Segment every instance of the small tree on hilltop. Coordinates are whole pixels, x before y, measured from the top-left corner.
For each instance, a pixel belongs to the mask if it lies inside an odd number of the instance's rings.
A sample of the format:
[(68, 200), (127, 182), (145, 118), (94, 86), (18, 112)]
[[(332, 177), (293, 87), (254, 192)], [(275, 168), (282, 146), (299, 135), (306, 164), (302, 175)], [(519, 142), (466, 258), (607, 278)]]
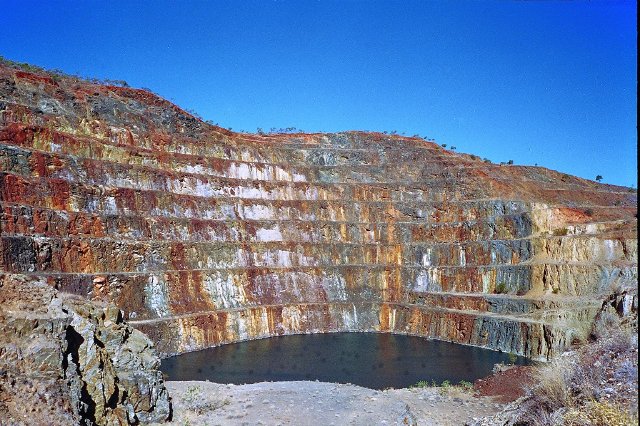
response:
[(595, 179), (598, 182), (602, 181), (603, 177), (601, 175), (597, 175)]

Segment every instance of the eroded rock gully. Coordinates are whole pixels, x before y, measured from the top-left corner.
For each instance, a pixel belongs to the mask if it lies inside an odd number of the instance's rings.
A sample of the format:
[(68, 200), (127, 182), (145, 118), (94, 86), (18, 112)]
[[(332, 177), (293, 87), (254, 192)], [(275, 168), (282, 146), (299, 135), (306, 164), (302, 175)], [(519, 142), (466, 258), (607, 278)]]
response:
[(74, 79), (32, 74), (4, 67), (0, 68), (0, 132), (1, 268), (7, 275), (23, 274), (64, 292), (117, 304), (130, 324), (150, 336), (162, 354), (174, 354), (235, 341), (283, 334), (355, 330), (408, 333), (507, 351), (545, 360), (586, 330), (605, 296), (615, 287), (629, 293), (628, 310), (637, 308), (637, 193), (629, 188), (600, 184), (539, 167), (493, 165), (421, 139), (366, 132), (262, 135), (235, 133), (205, 123), (147, 91), (92, 84)]
[(120, 310), (113, 304), (105, 305), (92, 303), (76, 296), (60, 293), (47, 284), (44, 279), (18, 275), (2, 275), (0, 281), (0, 424), (96, 424), (101, 425), (145, 423), (164, 420), (170, 417), (171, 409), (167, 391), (159, 368), (160, 360), (152, 349), (153, 344), (144, 334), (123, 323)]

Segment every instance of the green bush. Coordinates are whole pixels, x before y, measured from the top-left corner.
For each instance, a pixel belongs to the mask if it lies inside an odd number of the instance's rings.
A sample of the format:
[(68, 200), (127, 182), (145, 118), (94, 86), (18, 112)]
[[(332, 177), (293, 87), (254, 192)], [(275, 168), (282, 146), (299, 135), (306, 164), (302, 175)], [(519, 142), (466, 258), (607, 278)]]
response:
[(500, 282), (496, 284), (495, 291), (496, 294), (505, 294), (508, 292), (508, 288), (507, 284), (503, 282)]
[(409, 386), (409, 388), (422, 388), (429, 387), (429, 382), (425, 380), (421, 380), (416, 383), (416, 384)]
[(465, 390), (470, 390), (473, 388), (473, 384), (470, 382), (462, 380), (462, 381), (459, 382), (458, 386), (459, 386)]

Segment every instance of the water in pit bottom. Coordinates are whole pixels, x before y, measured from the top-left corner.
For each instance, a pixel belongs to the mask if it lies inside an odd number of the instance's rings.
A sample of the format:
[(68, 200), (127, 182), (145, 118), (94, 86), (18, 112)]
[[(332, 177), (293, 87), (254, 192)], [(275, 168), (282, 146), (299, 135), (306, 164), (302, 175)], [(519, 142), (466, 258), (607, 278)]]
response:
[(413, 385), (420, 381), (441, 383), (447, 379), (452, 385), (464, 380), (470, 382), (489, 375), (496, 363), (524, 365), (530, 364), (530, 360), (491, 350), (410, 336), (378, 333), (332, 333), (328, 334), (295, 335), (274, 337), (225, 345), (195, 352), (187, 353), (162, 360), (161, 370), (168, 375), (168, 380), (184, 381), (193, 380), (208, 380), (213, 382), (241, 384), (274, 381), (316, 380), (325, 382), (350, 383), (374, 389), (401, 388)]

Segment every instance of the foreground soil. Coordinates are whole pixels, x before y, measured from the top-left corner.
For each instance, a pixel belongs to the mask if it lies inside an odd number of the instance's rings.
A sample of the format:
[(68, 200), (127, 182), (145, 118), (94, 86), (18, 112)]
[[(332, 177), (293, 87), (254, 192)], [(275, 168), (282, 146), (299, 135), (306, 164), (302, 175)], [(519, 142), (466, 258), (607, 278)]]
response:
[(513, 366), (497, 372), (486, 378), (480, 379), (475, 382), (474, 387), (477, 396), (493, 396), (497, 402), (508, 403), (516, 399), (525, 395), (527, 390), (535, 383), (533, 378), (534, 370), (532, 366)]
[(180, 425), (372, 425), (462, 425), (476, 418), (496, 414), (504, 405), (491, 396), (476, 397), (473, 390), (466, 391), (459, 388), (442, 388), (432, 387), (378, 391), (353, 385), (304, 381), (288, 382), (266, 382), (244, 385), (232, 385), (207, 382), (170, 382), (166, 383), (173, 400), (174, 415), (171, 424)]

